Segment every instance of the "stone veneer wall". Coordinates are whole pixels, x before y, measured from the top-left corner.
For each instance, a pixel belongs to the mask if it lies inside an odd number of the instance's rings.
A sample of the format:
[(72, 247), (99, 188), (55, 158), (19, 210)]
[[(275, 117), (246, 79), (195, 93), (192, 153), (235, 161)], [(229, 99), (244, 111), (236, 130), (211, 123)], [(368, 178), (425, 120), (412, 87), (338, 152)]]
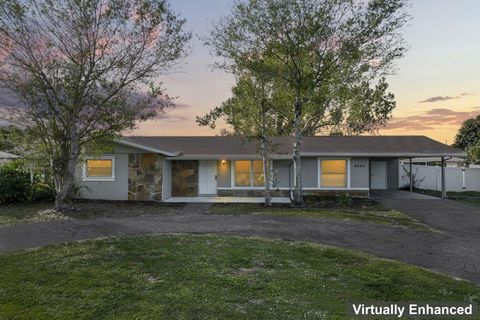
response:
[(150, 153), (135, 153), (129, 154), (128, 169), (128, 200), (155, 201), (162, 201), (162, 196), (163, 156), (158, 154)]

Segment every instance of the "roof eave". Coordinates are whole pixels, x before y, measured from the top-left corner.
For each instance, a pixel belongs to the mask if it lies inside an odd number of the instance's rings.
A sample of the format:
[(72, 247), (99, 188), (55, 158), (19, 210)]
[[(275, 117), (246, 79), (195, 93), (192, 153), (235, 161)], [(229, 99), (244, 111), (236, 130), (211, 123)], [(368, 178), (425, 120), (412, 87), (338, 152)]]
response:
[[(463, 153), (387, 153), (367, 153), (341, 152), (337, 153), (331, 152), (324, 152), (322, 153), (301, 153), (301, 157), (383, 157), (406, 158), (415, 157), (419, 158), (426, 157), (454, 157), (465, 158), (467, 154)], [(229, 160), (246, 159), (244, 160), (259, 159), (261, 158), (259, 154), (179, 154), (177, 155), (168, 157), (169, 160), (216, 160), (220, 159)], [(292, 159), (292, 154), (272, 154), (271, 159)]]
[(155, 148), (139, 143), (122, 139), (123, 138), (119, 138), (114, 140), (116, 143), (131, 147), (138, 148), (138, 149), (150, 152), (164, 154), (164, 155), (174, 157), (180, 155), (180, 152), (171, 152)]

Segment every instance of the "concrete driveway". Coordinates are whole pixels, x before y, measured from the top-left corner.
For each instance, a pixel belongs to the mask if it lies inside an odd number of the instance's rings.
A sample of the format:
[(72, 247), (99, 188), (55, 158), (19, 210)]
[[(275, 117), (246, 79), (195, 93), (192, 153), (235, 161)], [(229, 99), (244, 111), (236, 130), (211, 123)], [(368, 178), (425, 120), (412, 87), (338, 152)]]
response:
[(414, 192), (410, 192), (401, 190), (370, 190), (370, 197), (375, 200), (416, 200), (423, 199), (432, 200), (441, 199), (439, 198), (430, 196)]
[(0, 251), (9, 251), (102, 237), (176, 233), (202, 234), (206, 233), (264, 237), (278, 239), (307, 241), (364, 251), (378, 256), (397, 260), (480, 283), (480, 236), (477, 227), (479, 213), (476, 209), (448, 200), (390, 200), (386, 199), (382, 202), (436, 227), (442, 232), (427, 232), (363, 222), (322, 218), (279, 217), (254, 215), (221, 215), (203, 214), (209, 205), (203, 204), (188, 205), (181, 214), (169, 215), (157, 215), (123, 218), (111, 218), (84, 220), (57, 221), (0, 227)]
[(374, 191), (372, 198), (377, 201), (391, 208), (409, 215), (414, 218), (444, 232), (453, 233), (460, 237), (468, 235), (480, 235), (480, 208), (468, 205), (460, 202), (447, 199), (442, 199), (426, 195), (398, 190), (383, 190), (381, 191)]

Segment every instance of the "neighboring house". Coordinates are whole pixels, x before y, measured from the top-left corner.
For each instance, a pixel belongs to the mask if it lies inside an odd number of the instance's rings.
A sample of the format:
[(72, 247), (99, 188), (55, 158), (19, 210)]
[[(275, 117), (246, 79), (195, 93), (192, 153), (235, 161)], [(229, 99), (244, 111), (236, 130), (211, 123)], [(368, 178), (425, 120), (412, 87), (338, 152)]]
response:
[(0, 165), (3, 164), (8, 163), (16, 159), (20, 158), (19, 156), (2, 151), (0, 151)]
[[(180, 201), (182, 197), (192, 197), (215, 196), (222, 197), (263, 196), (263, 167), (255, 142), (246, 142), (240, 137), (145, 137), (125, 137), (117, 140), (111, 153), (95, 158), (87, 158), (77, 173), (77, 180), (86, 188), (80, 188), (80, 197), (92, 199), (129, 200)], [(316, 136), (302, 138), (301, 170), (304, 193), (345, 192), (354, 195), (368, 196), (370, 189), (397, 189), (399, 185), (399, 159), (417, 157), (461, 157), (466, 155), (461, 151), (423, 136)], [(274, 145), (273, 160), (273, 178), (272, 187), (274, 196), (290, 196), (293, 187), (294, 175), (291, 152), (293, 143), (292, 137), (272, 137)]]

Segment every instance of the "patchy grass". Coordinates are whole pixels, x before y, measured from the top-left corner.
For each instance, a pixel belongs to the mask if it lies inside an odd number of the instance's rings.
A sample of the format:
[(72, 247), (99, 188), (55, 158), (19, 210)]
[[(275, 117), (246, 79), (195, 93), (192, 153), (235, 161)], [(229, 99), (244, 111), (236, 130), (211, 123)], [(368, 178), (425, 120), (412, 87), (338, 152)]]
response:
[(480, 287), (470, 283), (401, 263), (381, 259), (347, 250), (299, 242), (287, 242), (223, 236), (151, 236), (91, 241), (0, 255), (2, 274), (0, 278), (0, 319), (265, 319), (347, 319), (347, 301), (399, 301), (480, 302)]
[(52, 210), (53, 206), (53, 203), (17, 203), (19, 204), (5, 205), (0, 205), (0, 225), (5, 224), (13, 224), (44, 221), (55, 220), (68, 219), (69, 217), (63, 215)]
[[(480, 207), (480, 192), (472, 191), (467, 191), (463, 192), (447, 192), (447, 194), (448, 198), (454, 200), (462, 202), (466, 204), (472, 205), (475, 206)], [(439, 191), (427, 190), (418, 190), (420, 191), (415, 191), (417, 192), (428, 195), (437, 197), (441, 197), (441, 192)]]
[(168, 204), (151, 202), (105, 201), (80, 201), (77, 205), (78, 209), (72, 212), (65, 214), (61, 214), (52, 210), (54, 203), (22, 203), (10, 205), (0, 205), (0, 224), (14, 224), (75, 218), (80, 219), (107, 217), (126, 217), (150, 214), (173, 214), (183, 207), (183, 204)]
[(210, 213), (217, 214), (250, 214), (315, 218), (328, 218), (363, 221), (382, 224), (395, 225), (420, 230), (429, 231), (433, 231), (432, 228), (405, 214), (388, 208), (374, 201), (367, 199), (357, 199), (356, 202), (348, 204), (337, 204), (329, 202), (315, 202), (299, 208), (288, 205), (274, 205), (271, 207), (266, 207), (262, 204), (214, 204), (209, 210)]

